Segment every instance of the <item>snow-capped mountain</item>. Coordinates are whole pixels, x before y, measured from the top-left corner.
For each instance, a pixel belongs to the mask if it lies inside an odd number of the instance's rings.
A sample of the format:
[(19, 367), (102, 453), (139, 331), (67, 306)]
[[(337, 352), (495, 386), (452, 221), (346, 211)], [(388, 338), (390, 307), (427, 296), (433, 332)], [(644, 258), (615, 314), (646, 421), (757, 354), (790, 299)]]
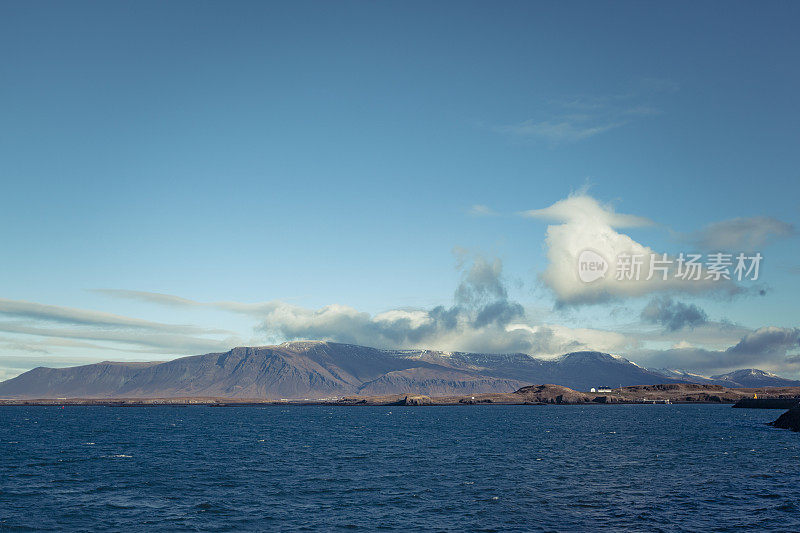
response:
[(800, 381), (784, 378), (769, 372), (757, 369), (741, 369), (725, 374), (712, 376), (711, 379), (718, 381), (725, 386), (751, 388), (766, 387), (789, 386), (800, 386)]
[(520, 353), (500, 354), (445, 352), (430, 350), (384, 350), (354, 345), (317, 341), (304, 341), (271, 346), (235, 348), (227, 352), (184, 357), (162, 363), (101, 363), (68, 368), (36, 368), (0, 384), (0, 398), (38, 398), (71, 397), (98, 398), (125, 397), (135, 398), (152, 397), (309, 398), (317, 398), (356, 394), (373, 395), (416, 393), (437, 396), (512, 391), (531, 384), (554, 384), (585, 391), (593, 387), (613, 387), (670, 383), (715, 383), (735, 387), (800, 385), (796, 382), (757, 370), (744, 370), (712, 378), (676, 371), (656, 371), (645, 369), (618, 355), (587, 351), (566, 354), (556, 359), (547, 360)]

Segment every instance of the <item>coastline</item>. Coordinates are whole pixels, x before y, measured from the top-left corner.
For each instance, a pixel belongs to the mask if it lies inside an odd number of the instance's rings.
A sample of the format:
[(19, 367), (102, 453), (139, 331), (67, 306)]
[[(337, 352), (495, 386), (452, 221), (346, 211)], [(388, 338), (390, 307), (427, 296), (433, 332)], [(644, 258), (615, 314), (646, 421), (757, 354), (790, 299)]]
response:
[(97, 406), (116, 407), (169, 406), (201, 406), (222, 407), (268, 405), (279, 406), (302, 405), (337, 406), (460, 406), (483, 405), (598, 405), (686, 403), (717, 404), (731, 404), (757, 396), (762, 399), (787, 400), (800, 397), (800, 387), (784, 387), (749, 389), (732, 389), (710, 385), (679, 384), (620, 387), (605, 393), (587, 393), (556, 385), (536, 385), (525, 387), (510, 393), (486, 393), (467, 396), (430, 396), (410, 393), (376, 396), (364, 396), (354, 395), (332, 398), (302, 398), (284, 399), (262, 398), (206, 397), (76, 398), (0, 398), (0, 406)]

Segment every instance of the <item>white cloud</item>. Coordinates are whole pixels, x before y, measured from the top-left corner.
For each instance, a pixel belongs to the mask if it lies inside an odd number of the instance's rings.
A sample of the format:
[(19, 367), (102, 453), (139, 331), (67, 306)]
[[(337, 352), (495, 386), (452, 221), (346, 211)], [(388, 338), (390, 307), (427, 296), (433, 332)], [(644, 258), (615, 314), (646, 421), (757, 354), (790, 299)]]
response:
[(548, 324), (533, 326), (519, 324), (509, 326), (509, 331), (526, 331), (532, 334), (532, 338), (536, 339), (539, 350), (536, 355), (543, 357), (559, 356), (569, 352), (587, 350), (614, 353), (619, 353), (635, 347), (638, 343), (632, 338), (616, 332), (610, 331), (586, 328), (570, 328), (562, 325)]
[(523, 212), (524, 216), (563, 223), (574, 223), (579, 222), (583, 224), (595, 225), (603, 227), (630, 228), (654, 225), (654, 222), (647, 218), (641, 216), (616, 213), (612, 206), (602, 204), (584, 192), (581, 191), (546, 208), (530, 210)]
[(694, 348), (694, 346), (690, 343), (684, 340), (672, 345), (672, 349), (685, 349)]
[[(674, 276), (674, 265), (669, 269), (666, 280), (662, 280), (662, 274), (656, 270), (652, 279), (648, 280), (652, 253), (661, 258), (661, 254), (649, 247), (639, 243), (616, 229), (647, 226), (653, 222), (641, 216), (616, 213), (612, 206), (602, 204), (584, 192), (579, 192), (546, 208), (527, 211), (522, 214), (528, 217), (548, 220), (558, 223), (547, 227), (546, 241), (548, 264), (540, 277), (544, 284), (552, 290), (559, 306), (587, 304), (604, 302), (621, 297), (634, 297), (662, 291), (693, 293), (721, 291), (733, 294), (739, 292), (739, 288), (729, 281), (699, 280), (683, 280)], [(578, 276), (578, 258), (584, 250), (590, 250), (602, 256), (609, 263), (609, 269), (605, 276), (590, 283), (583, 282)], [(624, 254), (642, 257), (641, 272), (638, 280), (616, 279), (617, 257)]]

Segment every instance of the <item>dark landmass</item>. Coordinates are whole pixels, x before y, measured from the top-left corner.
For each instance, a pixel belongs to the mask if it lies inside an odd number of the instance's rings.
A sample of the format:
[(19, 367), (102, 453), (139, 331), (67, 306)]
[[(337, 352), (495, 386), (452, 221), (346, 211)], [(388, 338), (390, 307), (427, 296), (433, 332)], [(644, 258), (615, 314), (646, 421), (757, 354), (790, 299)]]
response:
[(744, 398), (750, 398), (756, 393), (760, 398), (791, 399), (796, 402), (800, 401), (800, 387), (764, 389), (733, 389), (715, 385), (683, 384), (664, 384), (618, 388), (602, 394), (581, 392), (559, 385), (547, 384), (543, 385), (526, 386), (509, 393), (486, 393), (471, 395), (433, 396), (418, 394), (382, 395), (355, 395), (336, 398), (275, 400), (258, 398), (195, 397), (143, 398), (87, 398), (35, 399), (0, 399), (0, 406), (41, 405), (57, 406), (68, 405), (135, 406), (169, 405), (178, 406), (203, 405), (212, 406), (275, 405), (409, 406), (484, 405), (554, 405), (646, 404), (659, 403), (725, 403), (732, 404)]
[(734, 406), (736, 408), (767, 409), (786, 409), (794, 407), (800, 403), (800, 398), (791, 396), (787, 398), (770, 398), (766, 397), (750, 398), (744, 398), (736, 402)]
[[(734, 388), (740, 386), (731, 375), (721, 376), (713, 383), (706, 377), (672, 371), (671, 376), (645, 369), (621, 357), (597, 352), (574, 352), (553, 360), (544, 360), (524, 354), (489, 354), (419, 350), (384, 350), (338, 343), (310, 341), (285, 343), (277, 346), (235, 348), (227, 352), (184, 357), (165, 362), (143, 363), (105, 362), (68, 368), (37, 368), (0, 383), (0, 398), (13, 399), (71, 398), (94, 399), (216, 398), (273, 401), (291, 399), (316, 402), (348, 396), (381, 397), (413, 394), (440, 398), (512, 393), (532, 383), (557, 383), (573, 391), (613, 386), (647, 386), (706, 381), (697, 385)], [(755, 370), (746, 370), (735, 378), (756, 380), (760, 387), (800, 383)], [(706, 389), (709, 397), (719, 396), (719, 389)], [(738, 397), (728, 396), (719, 401), (735, 401)], [(618, 397), (609, 393), (608, 401), (613, 402)]]
[(800, 432), (800, 407), (794, 407), (783, 414), (776, 420), (769, 424), (774, 427), (784, 429), (789, 429), (796, 432)]

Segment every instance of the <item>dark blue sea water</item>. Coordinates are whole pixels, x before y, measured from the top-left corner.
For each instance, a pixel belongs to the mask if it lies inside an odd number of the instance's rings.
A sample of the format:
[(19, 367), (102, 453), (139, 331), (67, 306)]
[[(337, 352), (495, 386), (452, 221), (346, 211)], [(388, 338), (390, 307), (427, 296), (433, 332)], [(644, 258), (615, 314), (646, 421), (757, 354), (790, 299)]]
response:
[(731, 531), (741, 528), (764, 531), (800, 531), (800, 434), (764, 426), (781, 412), (706, 405), (653, 405), (649, 406), (301, 407), (66, 407), (0, 407), (0, 529), (76, 531), (85, 530), (377, 530), (578, 531), (595, 530), (662, 531)]

